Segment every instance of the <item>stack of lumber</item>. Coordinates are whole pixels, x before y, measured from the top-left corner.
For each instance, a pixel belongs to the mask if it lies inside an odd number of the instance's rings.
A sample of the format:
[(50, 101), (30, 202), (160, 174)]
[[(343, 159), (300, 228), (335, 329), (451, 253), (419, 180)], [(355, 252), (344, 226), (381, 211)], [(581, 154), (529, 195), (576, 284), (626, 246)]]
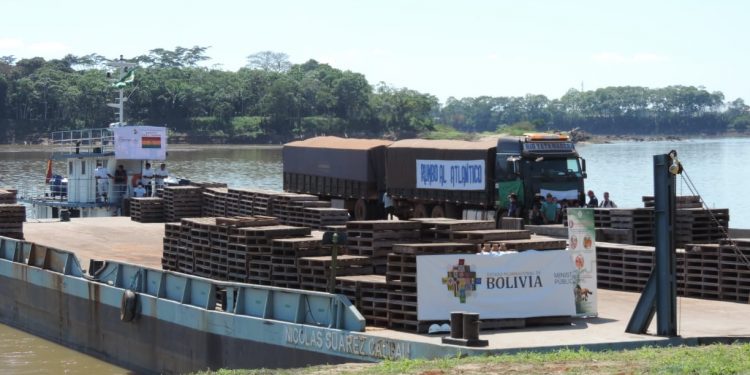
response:
[(744, 239), (726, 240), (726, 239), (719, 241), (720, 270), (721, 292), (721, 297), (723, 300), (744, 303), (750, 303), (750, 238), (742, 238)]
[[(702, 204), (699, 196), (677, 196), (675, 200), (676, 200), (676, 209), (691, 208), (701, 208)], [(642, 199), (645, 208), (655, 208), (655, 200), (654, 196), (643, 196)]]
[(227, 216), (227, 205), (228, 189), (221, 187), (211, 187), (209, 188), (205, 188), (203, 192), (202, 214), (205, 216), (214, 217), (223, 217)]
[(458, 231), (487, 230), (495, 229), (496, 224), (494, 220), (463, 220), (443, 218), (421, 218), (412, 220), (421, 223), (421, 240), (432, 242), (448, 241), (452, 241), (452, 233)]
[[(297, 259), (300, 285), (304, 285), (305, 289), (324, 292), (328, 290), (329, 281), (331, 277), (331, 269), (333, 265), (333, 259), (331, 255), (326, 256), (302, 257)], [(365, 256), (343, 255), (338, 255), (336, 259), (335, 268), (335, 276), (365, 275), (373, 274), (373, 269), (371, 259)]]
[(25, 206), (18, 204), (0, 204), (0, 236), (8, 237), (16, 239), (24, 239), (23, 230), (23, 223), (26, 218), (26, 211)]
[(16, 198), (17, 192), (16, 190), (4, 188), (5, 189), (0, 189), (0, 204), (16, 204), (17, 202)]
[(282, 225), (268, 225), (266, 226), (250, 226), (237, 229), (237, 233), (230, 241), (235, 246), (231, 252), (234, 257), (233, 276), (244, 269), (247, 276), (243, 281), (239, 277), (233, 277), (229, 280), (240, 281), (262, 285), (272, 285), (272, 254), (273, 239), (309, 236), (311, 232), (309, 228), (297, 227)]
[(447, 254), (471, 254), (476, 253), (476, 245), (464, 243), (445, 243), (397, 244), (393, 246), (393, 252), (387, 257), (386, 283), (388, 287), (388, 309), (389, 313), (388, 324), (389, 328), (425, 333), (432, 321), (419, 321), (417, 317), (417, 256), (422, 255)]
[(525, 230), (488, 229), (480, 229), (478, 230), (462, 230), (452, 231), (450, 234), (450, 241), (455, 242), (479, 244), (483, 244), (492, 241), (517, 240), (529, 240), (531, 235), (529, 231)]
[(375, 220), (373, 221), (351, 221), (346, 224), (347, 238), (347, 252), (353, 255), (366, 256), (371, 258), (377, 274), (385, 275), (385, 271), (388, 254), (392, 251), (394, 244), (401, 243), (406, 243), (419, 242), (421, 223), (412, 221), (401, 221)]
[(620, 208), (613, 208), (608, 210), (610, 211), (610, 216), (611, 228), (616, 229), (621, 229), (629, 231), (632, 237), (631, 244), (640, 245), (652, 245), (654, 240), (654, 213), (653, 209), (647, 208), (634, 208), (630, 209)]
[(164, 188), (164, 197), (165, 219), (169, 222), (176, 222), (183, 218), (194, 217), (198, 217), (202, 216), (202, 197), (203, 188), (194, 186), (168, 186)]
[(676, 246), (680, 247), (689, 243), (715, 243), (719, 240), (725, 238), (729, 223), (729, 209), (715, 209), (707, 210), (700, 208), (684, 208), (676, 210), (675, 237)]
[[(165, 223), (165, 234), (163, 240), (162, 268), (165, 270), (174, 271), (179, 271), (181, 270), (178, 264), (181, 256), (184, 263), (185, 259), (185, 255), (186, 251), (182, 242), (182, 232), (180, 223)], [(189, 268), (191, 274), (193, 266), (191, 261), (190, 267), (183, 267), (184, 268)]]
[(249, 189), (228, 189), (226, 197), (226, 214), (230, 216), (239, 215), (270, 215), (278, 218), (281, 224), (306, 226), (312, 228), (321, 229), (327, 226), (345, 224), (348, 219), (348, 210), (330, 208), (330, 202), (320, 201), (318, 197), (313, 195)]
[(136, 197), (130, 199), (130, 211), (131, 220), (144, 223), (163, 222), (165, 221), (164, 202), (163, 198), (151, 197)]
[(479, 248), (485, 251), (512, 251), (541, 250), (558, 250), (566, 248), (566, 240), (562, 239), (538, 235), (530, 235), (528, 239), (496, 240), (488, 241), (482, 244)]
[(311, 236), (295, 237), (275, 239), (272, 240), (271, 256), (272, 272), (272, 286), (291, 288), (300, 288), (298, 265), (298, 260), (302, 257), (309, 257), (331, 255), (331, 249), (322, 245), (321, 239)]
[[(677, 292), (681, 296), (746, 303), (750, 302), (750, 239), (739, 239), (734, 241), (722, 240), (717, 244), (687, 244), (684, 249), (676, 249), (676, 270)], [(654, 247), (606, 243), (597, 243), (597, 270), (598, 286), (602, 288), (638, 292), (642, 291), (654, 266)]]
[(372, 326), (387, 327), (389, 314), (388, 301), (388, 290), (385, 275), (373, 275), (341, 276), (336, 277), (336, 292), (347, 296), (366, 320), (366, 324)]

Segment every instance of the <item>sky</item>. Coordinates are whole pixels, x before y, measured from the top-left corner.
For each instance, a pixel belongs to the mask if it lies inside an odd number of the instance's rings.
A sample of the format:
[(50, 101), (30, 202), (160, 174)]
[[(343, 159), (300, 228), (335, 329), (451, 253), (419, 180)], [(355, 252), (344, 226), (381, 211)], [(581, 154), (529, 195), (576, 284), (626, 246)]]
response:
[(546, 95), (549, 99), (562, 97), (570, 88), (589, 90), (610, 86), (644, 86), (653, 88), (671, 85), (690, 85), (724, 93), (727, 102), (740, 97), (750, 102), (750, 29), (747, 18), (750, 13), (750, 1), (637, 0), (623, 1), (528, 1), (310, 0), (237, 1), (221, 0), (133, 0), (118, 2), (92, 0), (3, 0), (0, 13), (0, 56), (60, 58), (69, 53), (76, 55), (96, 53), (112, 59), (122, 55), (126, 58), (147, 54), (150, 49), (200, 46), (209, 47), (206, 54), (212, 58), (205, 65), (235, 71), (246, 64), (248, 55), (267, 50), (289, 54), (291, 63), (303, 63), (311, 58), (339, 69), (363, 73), (371, 84), (382, 83), (436, 95), (443, 103), (450, 97)]

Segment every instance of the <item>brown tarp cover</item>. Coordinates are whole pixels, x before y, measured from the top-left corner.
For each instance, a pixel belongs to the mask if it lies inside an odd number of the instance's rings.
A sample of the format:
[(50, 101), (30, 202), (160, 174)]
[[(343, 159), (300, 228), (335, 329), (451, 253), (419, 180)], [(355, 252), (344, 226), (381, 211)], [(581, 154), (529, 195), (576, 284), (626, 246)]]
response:
[(388, 140), (368, 139), (356, 139), (325, 136), (296, 141), (285, 144), (282, 151), (283, 167), (284, 172), (368, 182), (384, 182), (385, 147), (394, 142)]
[(494, 184), (494, 167), (496, 148), (496, 140), (469, 141), (408, 139), (395, 142), (386, 149), (386, 184), (389, 189), (395, 188), (400, 189), (416, 189), (416, 160), (485, 160), (485, 178), (487, 185)]

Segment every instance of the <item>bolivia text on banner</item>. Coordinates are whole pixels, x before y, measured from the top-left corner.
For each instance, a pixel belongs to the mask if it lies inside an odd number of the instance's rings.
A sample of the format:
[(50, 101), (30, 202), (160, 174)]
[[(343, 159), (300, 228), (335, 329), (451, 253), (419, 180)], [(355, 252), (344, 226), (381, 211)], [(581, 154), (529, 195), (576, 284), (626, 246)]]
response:
[(448, 320), (452, 311), (463, 311), (479, 313), (482, 319), (493, 319), (575, 315), (574, 293), (575, 269), (569, 252), (562, 250), (542, 251), (530, 251), (497, 255), (472, 254), (454, 255), (426, 255), (417, 257), (418, 311), (418, 320)]
[(576, 304), (576, 314), (580, 316), (594, 316), (598, 315), (597, 306), (597, 298), (596, 249), (594, 219), (594, 210), (589, 208), (569, 208), (567, 214), (568, 221), (569, 251), (574, 261), (576, 286), (575, 300)]
[(486, 173), (484, 160), (417, 160), (416, 173), (417, 189), (467, 190), (485, 190), (485, 177)]
[(115, 155), (117, 159), (130, 160), (166, 160), (167, 139), (166, 128), (162, 127), (148, 126), (122, 126), (114, 129), (115, 149)]

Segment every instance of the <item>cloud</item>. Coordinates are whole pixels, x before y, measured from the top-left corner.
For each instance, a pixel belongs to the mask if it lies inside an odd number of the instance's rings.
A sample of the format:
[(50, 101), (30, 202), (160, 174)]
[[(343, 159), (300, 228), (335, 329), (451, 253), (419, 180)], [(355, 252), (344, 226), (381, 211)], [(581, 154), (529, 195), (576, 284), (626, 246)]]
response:
[(600, 52), (592, 55), (592, 60), (602, 63), (631, 64), (660, 62), (668, 60), (666, 56), (648, 52), (640, 52), (629, 55), (615, 52)]
[(58, 42), (40, 42), (38, 43), (33, 43), (28, 45), (27, 48), (29, 51), (38, 54), (45, 54), (65, 52), (69, 49), (65, 44)]

